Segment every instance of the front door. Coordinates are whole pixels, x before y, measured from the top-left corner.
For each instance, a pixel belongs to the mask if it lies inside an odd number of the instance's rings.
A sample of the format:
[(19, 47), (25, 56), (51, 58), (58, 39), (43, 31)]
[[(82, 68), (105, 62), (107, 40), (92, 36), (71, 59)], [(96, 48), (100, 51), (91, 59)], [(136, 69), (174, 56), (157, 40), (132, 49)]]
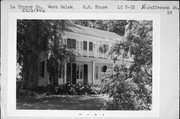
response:
[(76, 84), (76, 64), (74, 62), (72, 65), (72, 83), (75, 84)]
[(87, 84), (88, 82), (88, 65), (86, 64), (84, 64), (84, 84)]
[(67, 73), (66, 71), (67, 75), (67, 83), (70, 82), (71, 82), (71, 63), (67, 63)]

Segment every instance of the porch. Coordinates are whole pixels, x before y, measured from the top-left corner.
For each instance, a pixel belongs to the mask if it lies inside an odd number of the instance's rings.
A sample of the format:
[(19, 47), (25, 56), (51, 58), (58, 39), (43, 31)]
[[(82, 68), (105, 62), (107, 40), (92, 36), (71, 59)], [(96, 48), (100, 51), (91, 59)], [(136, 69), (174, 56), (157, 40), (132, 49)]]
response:
[(77, 61), (73, 63), (69, 63), (65, 64), (65, 67), (64, 72), (61, 72), (61, 76), (58, 79), (58, 83), (59, 85), (70, 82), (70, 83), (74, 84), (78, 83), (85, 84), (95, 84), (100, 85), (101, 83), (102, 78), (105, 73), (107, 69), (112, 69), (113, 63), (112, 64), (111, 60), (100, 59), (96, 59), (96, 60), (93, 58), (80, 57), (82, 58), (77, 58)]

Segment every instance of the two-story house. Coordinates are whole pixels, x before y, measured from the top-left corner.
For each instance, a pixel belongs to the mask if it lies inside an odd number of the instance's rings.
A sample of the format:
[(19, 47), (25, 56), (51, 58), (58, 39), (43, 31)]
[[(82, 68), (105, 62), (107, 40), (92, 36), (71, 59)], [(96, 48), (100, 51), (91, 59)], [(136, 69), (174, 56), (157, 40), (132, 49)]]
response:
[[(121, 40), (123, 38), (115, 33), (101, 30), (100, 30), (93, 28), (76, 25), (76, 27), (70, 27), (71, 31), (67, 32), (64, 33), (62, 37), (63, 38), (63, 42), (62, 43), (67, 45), (67, 46), (72, 48), (80, 55), (76, 57), (76, 62), (72, 63), (66, 63), (64, 68), (64, 72), (61, 70), (58, 71), (57, 78), (58, 84), (61, 84), (69, 82), (68, 81), (73, 83), (73, 84), (81, 82), (81, 83), (86, 84), (88, 83), (93, 84), (100, 84), (104, 73), (105, 73), (107, 69), (112, 69), (113, 65), (113, 61), (106, 51), (103, 53), (99, 51), (100, 49), (99, 47), (102, 42), (106, 42), (107, 46), (107, 50), (109, 48), (111, 44), (117, 40)], [(38, 83), (39, 86), (47, 86), (49, 78), (49, 75), (47, 71), (47, 67), (46, 65), (47, 61), (42, 58), (42, 59), (39, 66), (40, 72)], [(127, 59), (123, 61), (127, 63), (131, 62), (132, 61)], [(120, 61), (121, 64), (123, 59), (120, 58), (119, 63)]]

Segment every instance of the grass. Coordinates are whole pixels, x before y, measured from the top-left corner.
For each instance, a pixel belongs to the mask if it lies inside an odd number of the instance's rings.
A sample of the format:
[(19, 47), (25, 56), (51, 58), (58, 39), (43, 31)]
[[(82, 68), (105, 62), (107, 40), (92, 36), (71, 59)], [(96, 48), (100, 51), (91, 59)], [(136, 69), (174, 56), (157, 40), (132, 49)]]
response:
[(50, 96), (45, 96), (40, 98), (32, 99), (27, 100), (29, 101), (21, 100), (17, 100), (16, 108), (19, 109), (28, 109), (45, 110), (101, 110), (106, 102), (110, 101), (111, 99), (106, 95), (52, 95)]

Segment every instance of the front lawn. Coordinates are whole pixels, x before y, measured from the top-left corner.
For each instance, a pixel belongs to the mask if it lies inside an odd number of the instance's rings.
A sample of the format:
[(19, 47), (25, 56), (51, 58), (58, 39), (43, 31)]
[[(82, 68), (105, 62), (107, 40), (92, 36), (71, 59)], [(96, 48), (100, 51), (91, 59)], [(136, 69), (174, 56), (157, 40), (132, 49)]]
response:
[(51, 109), (52, 110), (99, 110), (103, 109), (103, 107), (105, 103), (110, 101), (111, 99), (106, 95), (49, 95), (51, 96), (46, 96), (39, 98), (30, 99), (25, 101), (26, 100), (22, 100), (18, 99), (17, 102), (16, 108), (19, 109), (32, 109), (47, 110)]

